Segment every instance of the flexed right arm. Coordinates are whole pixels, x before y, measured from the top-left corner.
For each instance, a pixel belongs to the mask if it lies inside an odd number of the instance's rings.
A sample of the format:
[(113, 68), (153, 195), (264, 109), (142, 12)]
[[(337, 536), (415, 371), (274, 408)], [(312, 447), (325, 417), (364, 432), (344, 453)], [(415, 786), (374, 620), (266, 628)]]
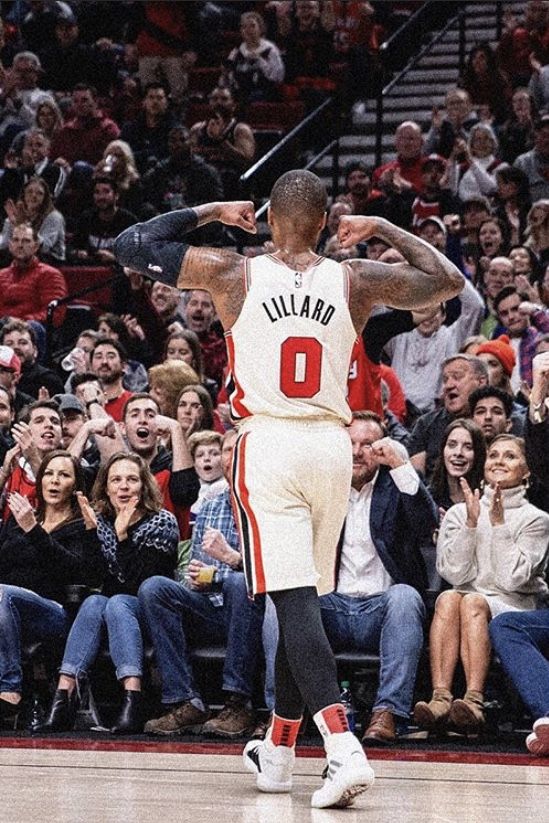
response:
[[(400, 309), (418, 309), (437, 304), (459, 294), (464, 286), (464, 278), (455, 265), (428, 243), (382, 218), (345, 215), (340, 220), (338, 235), (341, 245), (346, 248), (375, 235), (397, 250), (406, 258), (406, 263), (386, 264), (375, 261), (351, 260), (346, 264), (351, 270), (351, 308), (355, 325), (362, 325), (366, 318), (370, 307), (376, 303)], [(361, 312), (360, 305), (366, 307), (366, 317)]]
[[(213, 264), (215, 269), (225, 267), (232, 262), (233, 254), (224, 250), (210, 247), (199, 249), (184, 242), (182, 237), (196, 228), (214, 221), (219, 221), (227, 225), (237, 226), (251, 233), (256, 232), (254, 207), (251, 201), (216, 202), (166, 213), (153, 218), (147, 222), (135, 224), (124, 231), (117, 237), (114, 246), (114, 254), (118, 263), (150, 278), (181, 289), (192, 288), (208, 288), (204, 267)], [(215, 272), (209, 270), (209, 277)]]

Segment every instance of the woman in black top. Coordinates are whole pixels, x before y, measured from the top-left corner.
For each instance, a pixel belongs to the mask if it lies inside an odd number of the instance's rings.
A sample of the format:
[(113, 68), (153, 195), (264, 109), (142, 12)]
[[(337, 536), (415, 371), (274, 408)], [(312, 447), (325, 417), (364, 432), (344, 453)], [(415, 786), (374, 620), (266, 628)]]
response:
[(142, 617), (136, 595), (141, 582), (154, 575), (173, 577), (176, 562), (179, 533), (176, 517), (163, 508), (160, 492), (147, 464), (138, 455), (119, 452), (113, 455), (100, 470), (93, 491), (94, 508), (83, 498), (81, 505), (86, 525), (96, 531), (104, 564), (104, 580), (101, 594), (93, 594), (84, 601), (71, 628), (60, 669), (61, 673), (49, 717), (40, 731), (66, 731), (73, 728), (76, 712), (77, 680), (88, 673), (98, 654), (104, 637), (108, 637), (109, 651), (124, 690), (124, 699), (119, 716), (111, 731), (115, 733), (135, 733), (141, 731), (143, 726), (141, 692), (143, 659)]
[(96, 533), (87, 529), (79, 509), (78, 496), (84, 490), (84, 482), (78, 462), (66, 451), (55, 450), (45, 457), (37, 473), (36, 486), (38, 505), (35, 513), (26, 498), (15, 492), (10, 495), (9, 506), (12, 513), (2, 528), (0, 536), (0, 630), (2, 641), (0, 645), (0, 716), (16, 723), (22, 691), (21, 638), (55, 642), (64, 641), (69, 629), (69, 616), (62, 605), (66, 584), (93, 584), (100, 580), (101, 561)]

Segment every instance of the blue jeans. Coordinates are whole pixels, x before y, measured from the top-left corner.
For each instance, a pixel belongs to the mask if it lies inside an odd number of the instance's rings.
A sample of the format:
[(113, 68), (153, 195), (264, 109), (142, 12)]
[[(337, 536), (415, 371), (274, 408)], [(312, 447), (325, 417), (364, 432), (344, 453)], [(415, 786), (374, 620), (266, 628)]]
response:
[(21, 587), (8, 585), (0, 585), (0, 692), (22, 692), (21, 646), (22, 640), (28, 640), (62, 642), (66, 638), (70, 623), (68, 615), (60, 604)]
[(404, 584), (395, 584), (383, 593), (362, 598), (333, 593), (320, 597), (322, 621), (329, 641), (335, 652), (346, 649), (380, 654), (380, 682), (373, 709), (387, 709), (396, 716), (408, 719), (412, 704), (417, 668), (424, 641), (425, 608), (419, 593), (413, 588)]
[(549, 608), (532, 611), (508, 611), (497, 616), (489, 623), (489, 631), (494, 650), (500, 659), (502, 666), (514, 685), (533, 718), (549, 715)]
[(143, 643), (142, 618), (137, 596), (118, 594), (108, 598), (104, 595), (96, 594), (88, 597), (83, 603), (70, 630), (60, 670), (62, 674), (77, 678), (88, 673), (96, 658), (104, 640), (108, 638), (108, 647), (118, 680), (129, 677), (141, 677), (143, 670)]
[(186, 701), (200, 696), (194, 682), (188, 651), (189, 645), (199, 645), (211, 642), (226, 642), (226, 653), (223, 671), (223, 690), (251, 697), (255, 672), (261, 648), (264, 603), (251, 601), (248, 596), (244, 574), (236, 571), (223, 580), (223, 606), (214, 606), (206, 593), (191, 590), (168, 578), (159, 576), (149, 578), (141, 584), (138, 597), (154, 647), (162, 683), (162, 702), (168, 704)]

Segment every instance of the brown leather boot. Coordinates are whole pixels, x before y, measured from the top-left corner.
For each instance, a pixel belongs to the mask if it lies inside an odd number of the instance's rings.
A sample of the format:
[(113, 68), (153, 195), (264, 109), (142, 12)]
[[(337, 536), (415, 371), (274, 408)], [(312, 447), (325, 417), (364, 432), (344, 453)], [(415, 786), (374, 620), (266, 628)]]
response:
[(395, 719), (392, 713), (387, 709), (380, 709), (372, 712), (369, 724), (362, 737), (362, 742), (374, 741), (384, 743), (390, 743), (395, 741), (397, 737)]
[(476, 731), (483, 727), (485, 723), (483, 695), (480, 691), (467, 690), (464, 698), (455, 700), (452, 704), (449, 717), (450, 721), (459, 728), (469, 731)]
[(433, 729), (444, 725), (448, 719), (452, 705), (453, 696), (448, 689), (434, 689), (430, 702), (422, 701), (418, 702), (414, 708), (414, 719), (418, 726), (427, 729)]

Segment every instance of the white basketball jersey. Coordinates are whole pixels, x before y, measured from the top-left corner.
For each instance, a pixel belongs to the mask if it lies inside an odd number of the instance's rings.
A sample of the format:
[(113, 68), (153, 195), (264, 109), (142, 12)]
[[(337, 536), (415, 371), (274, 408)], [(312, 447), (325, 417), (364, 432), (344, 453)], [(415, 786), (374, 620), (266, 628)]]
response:
[(255, 414), (287, 418), (337, 418), (348, 424), (352, 416), (346, 399), (348, 373), (351, 354), (356, 335), (348, 307), (349, 285), (348, 276), (339, 263), (320, 256), (306, 272), (297, 272), (269, 254), (246, 260), (246, 297), (239, 317), (226, 337), (234, 388), (230, 398), (233, 417), (238, 420)]

